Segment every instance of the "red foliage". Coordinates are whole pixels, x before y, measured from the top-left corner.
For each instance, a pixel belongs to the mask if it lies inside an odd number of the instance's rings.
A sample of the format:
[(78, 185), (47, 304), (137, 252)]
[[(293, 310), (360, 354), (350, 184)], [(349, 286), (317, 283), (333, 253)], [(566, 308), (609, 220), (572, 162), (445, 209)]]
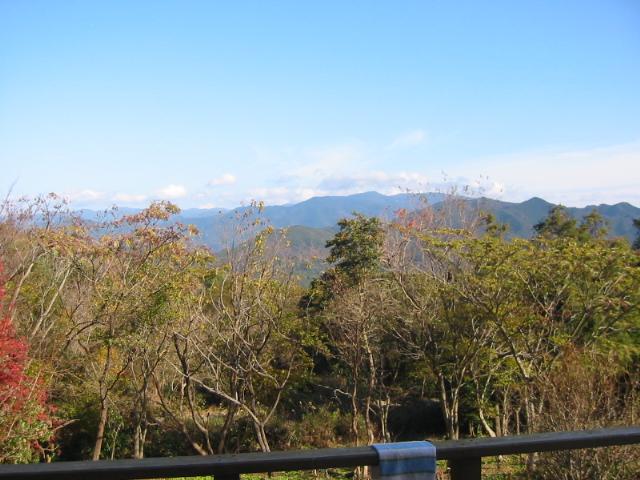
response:
[[(12, 402), (14, 410), (19, 410), (21, 406), (19, 400), (29, 394), (29, 389), (27, 385), (27, 378), (25, 374), (25, 366), (27, 359), (27, 345), (21, 340), (17, 338), (12, 324), (9, 318), (0, 320), (0, 405), (4, 405)], [(17, 401), (11, 402), (12, 399)]]
[[(15, 412), (20, 410), (23, 402), (21, 400), (29, 396), (28, 378), (25, 373), (25, 368), (27, 360), (28, 347), (25, 342), (19, 339), (9, 318), (0, 318), (0, 409), (4, 410), (8, 408)], [(3, 283), (0, 281), (0, 304), (2, 302), (5, 292)], [(0, 264), (0, 277), (2, 274), (2, 268)]]
[[(2, 267), (0, 263), (0, 418), (4, 419), (4, 423), (0, 423), (0, 440), (7, 442), (11, 440), (13, 435), (20, 435), (12, 428), (5, 432), (6, 427), (14, 425), (17, 418), (27, 424), (34, 425), (33, 429), (26, 428), (26, 431), (41, 433), (38, 437), (42, 438), (42, 428), (35, 425), (51, 425), (50, 414), (52, 410), (47, 404), (47, 396), (46, 387), (41, 377), (30, 375), (29, 368), (30, 361), (28, 345), (24, 340), (18, 337), (10, 318), (5, 315), (2, 301), (5, 293), (2, 281)], [(34, 449), (41, 450), (36, 437), (24, 439), (30, 442)], [(0, 451), (0, 457), (3, 461), (7, 461), (6, 452)]]

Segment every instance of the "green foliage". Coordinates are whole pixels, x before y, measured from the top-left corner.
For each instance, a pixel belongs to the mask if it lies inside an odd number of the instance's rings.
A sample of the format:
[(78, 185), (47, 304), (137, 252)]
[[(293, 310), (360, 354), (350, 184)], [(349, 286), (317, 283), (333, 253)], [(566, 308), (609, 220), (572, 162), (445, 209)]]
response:
[(485, 213), (481, 218), (482, 225), (484, 229), (485, 234), (492, 237), (502, 237), (507, 233), (509, 229), (508, 224), (502, 223), (497, 222), (495, 215), (491, 213)]
[(580, 226), (581, 233), (588, 238), (599, 240), (606, 238), (609, 233), (609, 225), (600, 213), (594, 209), (587, 215), (583, 219)]
[(322, 405), (318, 406), (312, 405), (312, 409), (304, 414), (301, 419), (296, 421), (292, 426), (291, 439), (292, 444), (305, 448), (333, 448), (341, 446), (348, 442), (350, 425), (349, 418), (337, 409), (333, 409), (331, 405)]
[(326, 245), (331, 250), (326, 260), (335, 266), (336, 271), (344, 275), (353, 283), (357, 282), (360, 278), (368, 272), (374, 270), (379, 267), (384, 234), (379, 219), (375, 217), (366, 217), (360, 214), (355, 214), (353, 219), (343, 219), (338, 222), (340, 230)]
[(299, 307), (304, 311), (310, 313), (316, 313), (324, 308), (337, 292), (356, 284), (364, 278), (368, 273), (376, 271), (380, 266), (384, 236), (384, 231), (379, 219), (375, 217), (369, 217), (359, 214), (354, 214), (354, 218), (340, 220), (338, 224), (340, 229), (333, 238), (326, 242), (326, 248), (330, 249), (326, 261), (333, 266), (311, 281), (310, 287), (300, 300)]
[(580, 224), (572, 217), (568, 213), (567, 208), (561, 205), (557, 205), (552, 208), (546, 218), (540, 222), (534, 225), (534, 229), (537, 233), (539, 237), (548, 239), (561, 238), (572, 238), (579, 241), (604, 240), (607, 236), (609, 232), (609, 227), (607, 222), (597, 210), (593, 210), (584, 216)]
[[(265, 225), (259, 203), (244, 211), (225, 251), (217, 257), (191, 243), (195, 230), (169, 221), (178, 208), (162, 202), (142, 212), (93, 225), (70, 219), (46, 224), (0, 222), (0, 246), (9, 274), (7, 298), (14, 300), (13, 323), (31, 349), (33, 372), (45, 364), (54, 376), (51, 397), (65, 426), (57, 433), (60, 459), (132, 457), (334, 446), (437, 436), (499, 435), (630, 421), (626, 415), (638, 400), (640, 345), (640, 272), (637, 254), (625, 241), (607, 240), (606, 224), (596, 211), (577, 221), (561, 206), (538, 225), (535, 239), (511, 239), (505, 225), (489, 214), (479, 219), (460, 214), (453, 229), (435, 209), (413, 214), (402, 213), (390, 224), (360, 215), (339, 221), (339, 231), (327, 243), (329, 268), (304, 288), (296, 282), (296, 258), (281, 253), (288, 236)], [(10, 441), (24, 446), (26, 436), (16, 433)]]

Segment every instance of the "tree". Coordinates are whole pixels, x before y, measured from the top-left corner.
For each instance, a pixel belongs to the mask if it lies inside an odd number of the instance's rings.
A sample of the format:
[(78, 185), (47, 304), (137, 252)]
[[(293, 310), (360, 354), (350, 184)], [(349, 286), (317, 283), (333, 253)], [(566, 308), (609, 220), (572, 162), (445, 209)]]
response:
[[(630, 421), (637, 410), (640, 345), (640, 272), (637, 253), (626, 242), (606, 240), (606, 223), (595, 210), (577, 222), (561, 207), (551, 212), (534, 239), (507, 238), (506, 229), (492, 216), (477, 217), (479, 210), (455, 202), (409, 213), (401, 209), (391, 224), (359, 215), (341, 221), (338, 233), (328, 242), (330, 267), (305, 291), (295, 276), (291, 257), (280, 249), (286, 239), (253, 215), (255, 208), (243, 210), (228, 249), (216, 255), (192, 242), (190, 229), (174, 221), (175, 206), (159, 202), (134, 215), (115, 215), (85, 223), (57, 207), (56, 200), (42, 200), (0, 214), (0, 253), (6, 266), (7, 292), (0, 330), (0, 461), (34, 461), (53, 429), (47, 397), (56, 400), (56, 416), (75, 423), (58, 431), (59, 453), (64, 459), (119, 457), (152, 454), (181, 455), (193, 450), (202, 455), (255, 448), (268, 452), (273, 446), (308, 446), (319, 429), (327, 442), (391, 440), (387, 421), (390, 408), (411, 415), (407, 404), (426, 399), (439, 401), (448, 436), (453, 438), (482, 431), (491, 436), (558, 428), (571, 429)], [(581, 457), (582, 466), (606, 472), (618, 456), (558, 455), (548, 464), (542, 456), (536, 468), (543, 473)], [(331, 388), (333, 399), (318, 393)]]
[[(548, 379), (542, 387), (546, 405), (541, 415), (542, 428), (546, 431), (568, 431), (609, 427), (613, 425), (633, 425), (636, 421), (637, 409), (640, 404), (638, 397), (640, 387), (637, 368), (625, 371), (626, 382), (621, 383), (619, 379), (621, 372), (616, 366), (615, 352), (606, 353), (569, 347), (562, 362), (556, 364)], [(570, 480), (579, 480), (590, 478), (630, 480), (636, 479), (640, 470), (640, 454), (634, 446), (597, 449), (549, 452), (541, 455), (536, 470), (541, 478), (560, 478)]]
[(206, 250), (189, 246), (183, 238), (171, 244), (169, 248), (161, 248), (153, 255), (154, 260), (144, 267), (150, 277), (142, 290), (147, 292), (146, 305), (138, 311), (135, 330), (131, 332), (127, 348), (131, 358), (127, 379), (129, 394), (133, 401), (130, 410), (133, 421), (133, 458), (144, 458), (145, 442), (151, 426), (157, 424), (154, 406), (155, 380), (162, 376), (155, 374), (165, 367), (172, 350), (172, 336), (194, 299), (193, 292), (198, 290), (201, 270), (211, 265), (212, 257)]
[(555, 205), (550, 211), (548, 215), (544, 220), (534, 225), (534, 229), (537, 233), (539, 237), (550, 239), (557, 238), (572, 238), (580, 241), (599, 240), (605, 239), (609, 231), (608, 225), (606, 221), (598, 211), (594, 209), (588, 214), (584, 216), (580, 224), (572, 217), (568, 213), (567, 208), (561, 205)]
[(587, 239), (602, 240), (608, 235), (609, 231), (608, 223), (597, 210), (593, 209), (590, 213), (583, 217), (582, 221), (579, 228), (582, 237)]
[(633, 244), (633, 248), (637, 250), (640, 250), (640, 218), (636, 219), (634, 219), (633, 222), (634, 227), (638, 230), (636, 239), (635, 240)]
[[(0, 318), (0, 463), (26, 463), (36, 460), (44, 451), (41, 445), (50, 440), (53, 434), (51, 408), (47, 402), (47, 393), (42, 371), (31, 362), (27, 344), (17, 336), (11, 320), (3, 314)], [(4, 287), (0, 283), (0, 306), (4, 295)]]
[(326, 247), (331, 249), (326, 261), (335, 265), (336, 271), (345, 275), (352, 283), (356, 283), (366, 273), (378, 268), (381, 256), (381, 249), (384, 239), (384, 233), (378, 217), (367, 217), (361, 214), (355, 214), (353, 219), (343, 219), (338, 222), (340, 230), (334, 237), (326, 243)]
[[(343, 379), (351, 408), (351, 433), (357, 445), (360, 440), (359, 425), (362, 413), (364, 419), (367, 443), (373, 443), (378, 437), (388, 442), (390, 438), (387, 424), (391, 398), (393, 379), (398, 362), (394, 355), (397, 349), (392, 334), (393, 314), (387, 279), (377, 276), (362, 277), (358, 284), (344, 290), (327, 304), (321, 317), (323, 330), (328, 340), (327, 348), (334, 363), (333, 368)], [(379, 428), (374, 427), (376, 417)]]
[[(385, 232), (379, 218), (355, 214), (353, 218), (343, 219), (338, 223), (340, 230), (326, 245), (330, 250), (326, 261), (334, 266), (312, 282), (309, 292), (303, 297), (299, 305), (320, 324), (327, 341), (325, 352), (332, 367), (344, 381), (346, 392), (339, 390), (348, 397), (351, 409), (351, 432), (356, 445), (360, 440), (360, 420), (363, 415), (368, 443), (373, 442), (379, 436), (384, 440), (390, 439), (387, 422), (391, 401), (393, 372), (398, 363), (392, 357), (395, 349), (392, 340), (390, 318), (393, 314), (388, 311), (388, 280), (382, 270), (383, 245), (385, 240)], [(376, 416), (379, 429), (374, 426)]]
[[(435, 383), (449, 438), (458, 439), (460, 434), (460, 408), (465, 390), (471, 380), (471, 370), (484, 350), (486, 343), (496, 335), (484, 311), (476, 309), (460, 292), (473, 270), (461, 259), (462, 245), (451, 241), (450, 232), (409, 232), (420, 244), (423, 260), (419, 263), (411, 262), (402, 269), (392, 272), (397, 285), (398, 302), (403, 306), (400, 323), (396, 331), (404, 344), (409, 358), (425, 365), (425, 375), (431, 375)], [(441, 235), (448, 236), (448, 241), (443, 241)], [(494, 241), (500, 241), (494, 237), (487, 237)]]
[[(135, 371), (135, 360), (150, 353), (142, 346), (148, 339), (150, 326), (161, 324), (169, 286), (179, 269), (171, 264), (171, 255), (179, 252), (188, 229), (179, 224), (163, 226), (170, 216), (179, 211), (176, 206), (167, 202), (152, 203), (143, 211), (98, 225), (99, 237), (89, 230), (77, 239), (82, 256), (77, 262), (80, 273), (73, 278), (73, 289), (79, 292), (81, 299), (74, 316), (67, 343), (69, 349), (73, 352), (75, 373), (84, 380), (78, 391), (83, 396), (88, 389), (94, 396), (98, 414), (92, 458), (97, 461), (101, 456), (110, 414), (118, 404), (117, 400), (127, 387), (128, 372)], [(138, 396), (136, 416), (135, 455), (142, 456), (141, 433), (144, 426), (144, 404), (140, 404)], [(142, 383), (136, 386), (136, 390), (144, 399), (150, 373), (144, 370), (136, 372), (143, 375)], [(154, 361), (145, 368), (153, 367), (158, 363)]]
[(338, 223), (340, 229), (331, 240), (327, 241), (326, 246), (330, 251), (326, 261), (334, 266), (322, 273), (320, 277), (313, 280), (309, 289), (299, 302), (299, 307), (308, 313), (317, 313), (340, 291), (356, 284), (369, 273), (379, 269), (384, 239), (384, 233), (379, 219), (375, 217), (368, 217), (356, 213), (353, 218), (343, 218)]
[(534, 229), (539, 236), (550, 238), (565, 237), (575, 237), (579, 234), (577, 223), (577, 221), (569, 215), (565, 206), (561, 205), (557, 205), (552, 207), (548, 215), (545, 219), (534, 225)]
[[(37, 358), (45, 362), (59, 355), (59, 346), (64, 344), (64, 339), (59, 337), (60, 331), (56, 324), (61, 318), (62, 297), (68, 282), (74, 272), (74, 261), (78, 253), (72, 237), (78, 221), (68, 209), (68, 205), (54, 194), (32, 200), (23, 199), (13, 203), (6, 201), (0, 208), (3, 218), (0, 224), (0, 253), (5, 263), (7, 284), (12, 308), (9, 315), (16, 329), (28, 342)], [(56, 341), (52, 341), (53, 336), (57, 336)]]
[[(239, 410), (249, 417), (253, 425), (259, 447), (263, 452), (271, 451), (266, 428), (276, 414), (282, 400), (297, 377), (304, 374), (309, 365), (304, 349), (311, 335), (302, 320), (296, 315), (294, 299), (299, 292), (291, 272), (291, 266), (281, 262), (277, 253), (280, 246), (269, 241), (274, 229), (266, 227), (253, 238), (229, 248), (225, 254), (224, 263), (209, 274), (193, 313), (173, 337), (177, 362), (174, 367), (181, 373), (188, 396), (195, 385), (222, 401), (228, 411), (225, 425), (230, 424)], [(195, 423), (208, 443), (209, 426), (201, 421)], [(208, 445), (198, 453), (212, 453), (212, 445)], [(196, 397), (192, 395), (186, 399), (193, 404)]]
[(503, 223), (499, 223), (496, 218), (492, 213), (486, 213), (481, 216), (481, 224), (484, 228), (484, 234), (494, 237), (502, 237), (508, 232), (509, 228), (508, 224)]

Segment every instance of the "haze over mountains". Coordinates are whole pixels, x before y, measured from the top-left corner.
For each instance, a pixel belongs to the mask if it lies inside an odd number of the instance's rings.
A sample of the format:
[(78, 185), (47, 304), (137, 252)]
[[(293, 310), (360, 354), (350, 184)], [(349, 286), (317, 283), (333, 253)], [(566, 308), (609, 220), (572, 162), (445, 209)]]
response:
[[(422, 207), (427, 203), (435, 206), (444, 199), (445, 195), (440, 193), (383, 195), (374, 191), (345, 196), (314, 197), (296, 204), (265, 206), (262, 215), (265, 221), (277, 228), (288, 228), (292, 248), (304, 250), (308, 249), (316, 251), (324, 249), (324, 243), (336, 232), (338, 220), (356, 213), (390, 219), (398, 209), (414, 210)], [(470, 207), (493, 213), (499, 221), (509, 225), (509, 236), (529, 237), (534, 233), (533, 226), (547, 215), (554, 204), (536, 197), (520, 203), (484, 198), (465, 198)], [(223, 247), (227, 234), (237, 220), (249, 207), (239, 207), (231, 210), (219, 209), (185, 209), (174, 220), (199, 227), (202, 242), (216, 251)], [(632, 220), (640, 217), (640, 208), (625, 202), (614, 204), (591, 205), (581, 208), (569, 207), (568, 212), (575, 218), (579, 219), (595, 209), (608, 221), (611, 237), (625, 237), (632, 241), (636, 234)], [(81, 214), (88, 219), (95, 218), (96, 212), (85, 209)], [(120, 213), (132, 213), (139, 209), (119, 208)]]

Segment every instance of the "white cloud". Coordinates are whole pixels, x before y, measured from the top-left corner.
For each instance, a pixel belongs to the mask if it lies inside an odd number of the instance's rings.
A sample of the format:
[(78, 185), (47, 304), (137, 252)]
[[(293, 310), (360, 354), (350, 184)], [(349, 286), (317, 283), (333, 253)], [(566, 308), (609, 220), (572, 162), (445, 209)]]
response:
[(229, 173), (224, 174), (211, 180), (206, 185), (213, 186), (231, 185), (236, 183), (237, 179), (234, 175)]
[(401, 149), (413, 147), (418, 145), (424, 142), (427, 137), (426, 132), (421, 129), (416, 129), (402, 134), (395, 138), (389, 146), (390, 149)]
[(248, 193), (252, 199), (261, 200), (268, 204), (283, 204), (303, 201), (315, 196), (340, 195), (347, 195), (369, 191), (375, 191), (389, 195), (405, 192), (422, 192), (427, 191), (429, 185), (427, 176), (418, 172), (394, 172), (374, 171), (369, 172), (340, 175), (331, 175), (305, 178), (305, 184), (297, 186), (260, 187), (251, 189)]
[(136, 203), (144, 202), (147, 198), (147, 196), (143, 194), (134, 194), (122, 193), (118, 193), (113, 196), (113, 200), (117, 202), (121, 202)]
[[(452, 185), (458, 188), (462, 188), (470, 196), (485, 196), (491, 198), (499, 199), (505, 194), (505, 185), (486, 176), (481, 176), (472, 180), (465, 178), (457, 179)], [(466, 194), (463, 190), (462, 194)]]
[(96, 202), (101, 200), (105, 198), (105, 193), (89, 189), (84, 189), (64, 193), (62, 196), (64, 198), (71, 203), (91, 203)]
[(394, 172), (375, 171), (371, 172), (367, 172), (343, 175), (334, 175), (323, 178), (318, 185), (319, 188), (330, 192), (337, 195), (345, 195), (372, 190), (385, 194), (393, 194), (408, 191), (420, 192), (425, 191), (429, 183), (426, 175), (418, 172)]
[(589, 204), (627, 202), (640, 205), (640, 142), (626, 144), (582, 150), (555, 150), (514, 154), (497, 157), (486, 157), (458, 167), (456, 173), (467, 175), (478, 173), (490, 176), (502, 186), (503, 193), (502, 198), (511, 201), (522, 201), (534, 196), (539, 196), (551, 202), (564, 204), (570, 206), (584, 206)]
[(187, 195), (187, 189), (182, 185), (171, 184), (159, 190), (158, 193), (161, 197), (168, 199), (173, 199), (182, 198)]
[(212, 203), (209, 202), (198, 206), (199, 209), (211, 209), (215, 208), (215, 205)]
[[(445, 166), (448, 176), (441, 175), (432, 160), (424, 164), (425, 168), (401, 170), (401, 159), (396, 158), (395, 163), (383, 162), (384, 156), (368, 147), (362, 142), (354, 142), (314, 149), (288, 148), (277, 151), (260, 151), (261, 162), (272, 165), (272, 181), (264, 180), (243, 192), (222, 190), (215, 200), (216, 205), (241, 203), (239, 198), (264, 200), (267, 204), (282, 204), (302, 201), (313, 196), (334, 195), (346, 195), (374, 190), (384, 194), (395, 194), (403, 191), (420, 192), (434, 191), (447, 192), (452, 191), (471, 196), (484, 196), (510, 201), (522, 201), (534, 196), (540, 196), (552, 202), (560, 202), (570, 206), (582, 206), (595, 203), (615, 203), (623, 200), (640, 206), (640, 142), (608, 147), (581, 150), (553, 149), (479, 158), (463, 162), (452, 162)], [(393, 141), (394, 148), (413, 145), (428, 140), (424, 131), (407, 132)], [(404, 152), (393, 152), (396, 157)]]

